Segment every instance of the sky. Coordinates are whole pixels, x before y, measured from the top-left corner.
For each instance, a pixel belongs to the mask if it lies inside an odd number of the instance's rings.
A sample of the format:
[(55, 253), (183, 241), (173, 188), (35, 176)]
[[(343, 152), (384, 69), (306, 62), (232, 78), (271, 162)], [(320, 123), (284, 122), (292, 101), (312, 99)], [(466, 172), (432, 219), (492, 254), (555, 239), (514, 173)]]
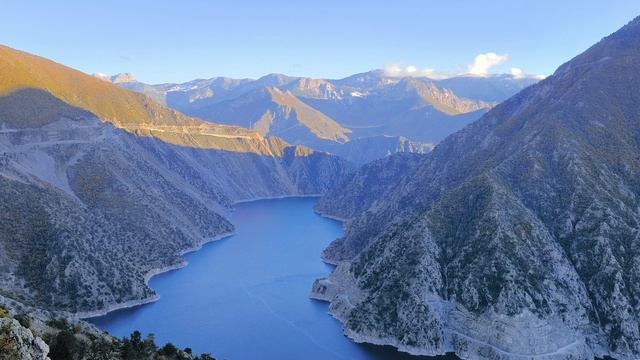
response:
[(386, 69), (390, 74), (439, 76), (467, 73), (477, 74), (502, 73), (549, 75), (560, 65), (640, 14), (640, 0), (553, 0), (404, 1), (348, 0), (291, 1), (121, 0), (96, 1), (2, 0), (3, 13), (0, 29), (0, 43), (18, 49), (46, 57), (88, 73), (107, 73), (131, 72), (138, 80), (149, 83), (179, 82), (216, 76), (255, 78), (271, 73), (322, 78), (338, 78), (375, 69)]

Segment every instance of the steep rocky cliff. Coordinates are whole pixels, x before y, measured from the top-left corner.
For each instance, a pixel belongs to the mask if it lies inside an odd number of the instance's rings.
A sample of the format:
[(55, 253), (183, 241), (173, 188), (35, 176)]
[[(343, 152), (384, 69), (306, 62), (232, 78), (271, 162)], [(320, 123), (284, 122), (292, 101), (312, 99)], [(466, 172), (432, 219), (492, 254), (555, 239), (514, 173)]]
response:
[(342, 219), (349, 219), (361, 214), (372, 206), (374, 202), (384, 197), (385, 192), (393, 188), (402, 178), (411, 176), (412, 171), (414, 171), (420, 160), (427, 156), (413, 153), (397, 153), (375, 161), (365, 164), (356, 171), (345, 176), (337, 186), (333, 188), (320, 199), (315, 208), (317, 212)]
[(370, 162), (396, 154), (412, 154), (423, 155), (429, 152), (435, 144), (415, 142), (401, 136), (382, 136), (375, 136), (353, 139), (343, 144), (335, 144), (323, 147), (320, 149), (341, 157), (348, 160), (356, 166), (361, 166)]
[[(331, 261), (340, 263), (330, 278), (315, 282), (312, 296), (331, 301), (331, 312), (344, 323), (345, 333), (355, 340), (396, 346), (404, 351), (421, 354), (440, 354), (450, 350), (468, 359), (581, 359), (607, 355), (620, 359), (637, 359), (640, 355), (640, 212), (640, 158), (640, 17), (559, 68), (556, 73), (494, 108), (479, 120), (444, 140), (406, 176), (350, 222), (344, 238), (337, 240), (324, 255)], [(352, 202), (348, 196), (342, 210), (350, 212)]]

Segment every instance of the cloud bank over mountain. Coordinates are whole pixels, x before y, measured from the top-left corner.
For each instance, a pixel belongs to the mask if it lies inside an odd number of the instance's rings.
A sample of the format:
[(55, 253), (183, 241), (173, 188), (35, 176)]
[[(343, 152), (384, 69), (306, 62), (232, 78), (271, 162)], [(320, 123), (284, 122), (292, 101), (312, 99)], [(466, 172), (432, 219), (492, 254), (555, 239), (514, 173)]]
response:
[(475, 57), (474, 62), (467, 67), (469, 74), (484, 76), (488, 75), (491, 68), (504, 63), (509, 59), (508, 54), (499, 55), (492, 52), (487, 52), (489, 53), (479, 54)]
[[(485, 77), (492, 74), (491, 70), (496, 67), (505, 63), (510, 60), (509, 54), (498, 54), (494, 52), (487, 52), (476, 55), (472, 63), (465, 66), (466, 71), (458, 72), (443, 72), (430, 67), (421, 67), (415, 64), (405, 65), (396, 63), (385, 66), (384, 69), (385, 75), (391, 77), (425, 77), (437, 80), (447, 79), (456, 76), (467, 75)], [(529, 75), (521, 68), (513, 66), (510, 70), (511, 75), (515, 78), (534, 77), (542, 80), (547, 75)]]

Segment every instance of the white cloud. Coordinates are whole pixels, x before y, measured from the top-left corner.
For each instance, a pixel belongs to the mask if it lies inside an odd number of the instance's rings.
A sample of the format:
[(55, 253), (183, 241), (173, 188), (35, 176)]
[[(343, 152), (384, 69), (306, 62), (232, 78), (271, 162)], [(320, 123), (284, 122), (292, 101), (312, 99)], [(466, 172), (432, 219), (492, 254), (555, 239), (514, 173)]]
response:
[[(484, 77), (489, 75), (492, 68), (499, 65), (503, 64), (509, 60), (509, 56), (506, 54), (500, 55), (493, 52), (478, 54), (475, 58), (472, 64), (467, 65), (466, 72), (453, 72), (449, 73), (437, 71), (431, 68), (421, 68), (415, 65), (410, 65), (406, 66), (399, 64), (393, 64), (389, 65), (384, 68), (385, 75), (391, 77), (425, 77), (437, 80), (458, 76), (471, 75)], [(510, 71), (510, 75), (515, 79), (529, 78), (544, 79), (546, 75), (532, 75), (525, 73), (523, 69), (516, 67), (511, 67)]]
[(398, 64), (393, 64), (385, 67), (385, 75), (392, 77), (427, 77), (433, 79), (439, 79), (448, 77), (444, 74), (437, 73), (434, 69), (430, 68), (425, 68), (421, 69), (414, 65), (410, 65), (405, 67)]
[(511, 68), (511, 74), (513, 78), (518, 79), (522, 78), (524, 77), (524, 73), (522, 69), (514, 67), (515, 68)]
[(490, 68), (502, 64), (508, 60), (508, 55), (499, 55), (490, 51), (489, 53), (480, 54), (475, 57), (474, 62), (467, 67), (467, 72), (470, 74), (480, 76), (484, 76), (488, 75)]
[(515, 68), (511, 68), (511, 74), (514, 79), (531, 78), (538, 79), (536, 80), (541, 80), (545, 79), (548, 75), (532, 75), (524, 73), (523, 69), (513, 67)]

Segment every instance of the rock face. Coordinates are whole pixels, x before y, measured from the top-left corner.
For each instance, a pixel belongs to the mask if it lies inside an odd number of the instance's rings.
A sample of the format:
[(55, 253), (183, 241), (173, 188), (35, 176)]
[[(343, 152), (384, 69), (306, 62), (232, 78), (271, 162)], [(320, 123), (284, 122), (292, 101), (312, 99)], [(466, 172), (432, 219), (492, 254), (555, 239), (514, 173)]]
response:
[(383, 198), (386, 191), (390, 190), (401, 178), (409, 176), (419, 163), (426, 156), (412, 153), (397, 153), (375, 161), (365, 164), (356, 171), (343, 178), (340, 184), (324, 195), (317, 204), (315, 210), (320, 213), (329, 215), (343, 219), (349, 219), (361, 214), (371, 207), (378, 200)]
[(640, 213), (640, 158), (640, 78), (640, 17), (559, 68), (553, 75), (494, 108), (479, 120), (444, 140), (408, 175), (397, 181), (366, 209), (353, 209), (353, 193), (347, 196), (342, 207), (335, 195), (326, 211), (340, 215), (355, 213), (343, 237), (326, 249), (325, 258), (340, 265), (330, 277), (314, 283), (313, 296), (331, 301), (331, 312), (344, 323), (345, 333), (355, 340), (395, 346), (406, 352), (431, 355), (452, 351), (467, 359), (582, 359), (608, 355), (620, 359), (637, 359), (640, 355)]
[(41, 338), (34, 336), (30, 330), (21, 326), (17, 320), (6, 318), (0, 318), (0, 359), (13, 360), (48, 360), (49, 348)]
[(267, 138), (246, 129), (203, 122), (164, 108), (143, 96), (35, 56), (0, 47), (0, 73), (0, 228), (0, 287), (3, 295), (30, 306), (81, 313), (103, 310), (153, 299), (155, 295), (146, 283), (150, 274), (184, 264), (179, 254), (186, 250), (198, 247), (205, 241), (231, 232), (233, 227), (226, 218), (233, 202), (265, 197), (322, 194), (352, 169), (345, 161), (330, 155), (290, 145), (278, 138)]
[(427, 143), (415, 142), (401, 136), (386, 136), (376, 136), (354, 139), (342, 144), (337, 144), (323, 147), (324, 150), (348, 160), (358, 167), (376, 160), (397, 154), (411, 154), (424, 155), (433, 149), (434, 145)]

